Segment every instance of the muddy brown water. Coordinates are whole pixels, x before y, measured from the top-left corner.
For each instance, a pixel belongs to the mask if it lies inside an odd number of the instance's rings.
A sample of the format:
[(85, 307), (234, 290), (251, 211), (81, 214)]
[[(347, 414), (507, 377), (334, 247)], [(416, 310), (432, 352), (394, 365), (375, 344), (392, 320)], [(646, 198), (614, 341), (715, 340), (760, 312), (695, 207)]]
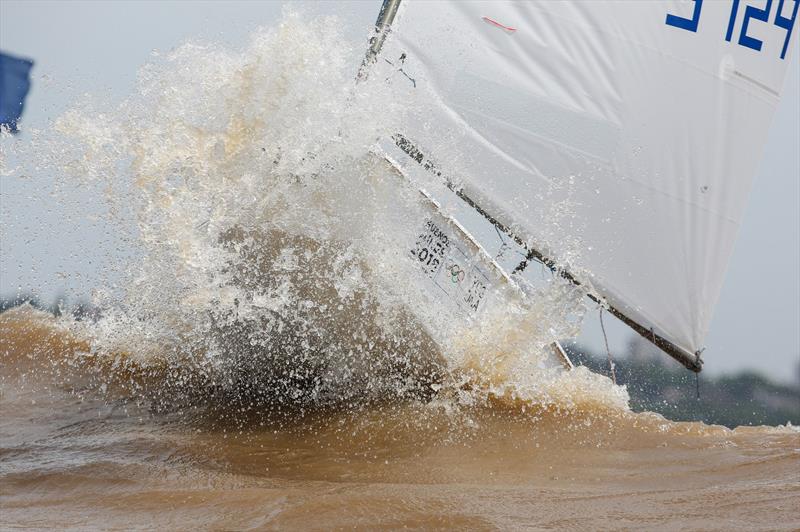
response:
[(495, 398), (456, 408), (446, 397), (364, 404), (312, 411), (286, 408), (277, 416), (239, 415), (242, 406), (204, 401), (181, 402), (172, 408), (156, 408), (146, 387), (121, 389), (120, 382), (148, 380), (167, 400), (173, 389), (163, 386), (170, 371), (142, 376), (111, 363), (99, 363), (86, 353), (90, 346), (57, 326), (54, 319), (28, 310), (5, 312), (0, 320), (0, 529), (122, 530), (199, 530), (456, 529), (489, 530), (610, 529), (796, 530), (800, 528), (800, 434), (792, 427), (744, 427), (734, 430), (697, 423), (672, 423), (657, 415), (588, 404), (544, 407)]

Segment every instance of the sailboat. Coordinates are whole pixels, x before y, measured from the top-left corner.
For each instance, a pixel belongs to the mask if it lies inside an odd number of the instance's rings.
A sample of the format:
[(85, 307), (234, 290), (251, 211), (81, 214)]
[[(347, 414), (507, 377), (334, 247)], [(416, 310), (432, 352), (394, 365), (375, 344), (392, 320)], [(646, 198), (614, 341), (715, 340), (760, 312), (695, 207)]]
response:
[[(522, 274), (531, 262), (540, 263), (568, 282), (582, 286), (589, 298), (690, 370), (700, 373), (705, 340), (757, 166), (795, 47), (798, 0), (751, 2), (670, 1), (660, 2), (600, 1), (548, 2), (384, 0), (359, 78), (368, 77), (375, 61), (384, 61), (398, 73), (391, 81), (393, 90), (423, 94), (425, 120), (409, 119), (393, 137), (380, 143), (380, 151), (397, 173), (421, 189), (431, 213), (408, 250), (439, 303), (471, 316), (480, 311), (483, 299), (504, 283), (526, 292)], [(445, 213), (428, 190), (436, 182), (526, 251), (512, 271), (505, 271), (455, 218)], [(567, 221), (547, 206), (568, 200), (572, 206)], [(572, 366), (555, 338), (552, 363)], [(459, 162), (442, 157), (455, 142), (458, 146)]]

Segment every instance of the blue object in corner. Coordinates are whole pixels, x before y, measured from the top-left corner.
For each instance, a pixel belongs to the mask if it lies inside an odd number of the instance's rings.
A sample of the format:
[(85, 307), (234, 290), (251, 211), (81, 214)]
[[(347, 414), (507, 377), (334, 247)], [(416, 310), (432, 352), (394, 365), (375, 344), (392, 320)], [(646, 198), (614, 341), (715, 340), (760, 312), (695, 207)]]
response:
[(17, 132), (17, 123), (23, 111), (25, 98), (30, 88), (30, 70), (33, 65), (32, 61), (14, 57), (0, 52), (0, 126), (6, 126), (12, 132)]

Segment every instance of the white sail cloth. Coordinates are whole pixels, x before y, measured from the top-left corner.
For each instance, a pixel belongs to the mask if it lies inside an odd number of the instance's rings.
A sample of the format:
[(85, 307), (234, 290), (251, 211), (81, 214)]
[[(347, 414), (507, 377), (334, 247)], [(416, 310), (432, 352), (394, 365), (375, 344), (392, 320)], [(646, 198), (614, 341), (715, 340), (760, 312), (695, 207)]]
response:
[[(548, 257), (554, 259), (627, 316), (692, 354), (702, 348), (756, 169), (782, 86), (787, 65), (793, 60), (797, 1), (691, 1), (479, 2), (403, 0), (382, 56), (404, 72), (394, 78), (434, 103), (423, 118), (410, 119), (401, 133), (461, 182), (465, 192)], [(454, 153), (459, 159), (455, 166), (447, 166)]]

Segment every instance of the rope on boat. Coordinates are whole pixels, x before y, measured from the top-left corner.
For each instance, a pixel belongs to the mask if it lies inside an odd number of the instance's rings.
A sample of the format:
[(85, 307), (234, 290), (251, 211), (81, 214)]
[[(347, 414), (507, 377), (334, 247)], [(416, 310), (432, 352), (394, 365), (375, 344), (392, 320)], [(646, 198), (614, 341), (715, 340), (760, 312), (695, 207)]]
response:
[(603, 315), (603, 308), (601, 305), (600, 310), (600, 322), (602, 331), (604, 338), (607, 355), (609, 366), (610, 374), (613, 382), (616, 386), (617, 382), (615, 372), (615, 365), (613, 361), (608, 342), (606, 331), (604, 326)]

